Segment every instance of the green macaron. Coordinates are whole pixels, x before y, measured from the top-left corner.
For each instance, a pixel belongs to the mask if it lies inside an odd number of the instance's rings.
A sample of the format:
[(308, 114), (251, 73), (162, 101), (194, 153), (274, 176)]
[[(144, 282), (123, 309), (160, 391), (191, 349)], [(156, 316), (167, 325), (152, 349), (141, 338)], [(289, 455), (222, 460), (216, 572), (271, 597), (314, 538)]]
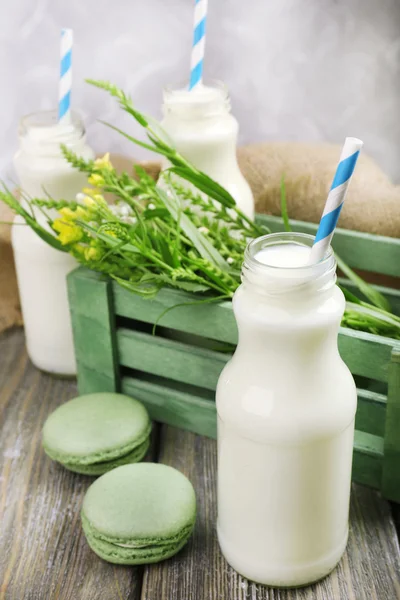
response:
[(43, 446), (47, 455), (71, 471), (89, 475), (100, 475), (118, 466), (139, 461), (144, 457), (148, 449), (151, 424), (147, 411), (141, 403), (125, 395), (113, 393), (94, 393), (75, 398), (58, 407), (47, 419), (43, 429)]
[(132, 465), (121, 466), (100, 477), (90, 486), (85, 496), (81, 514), (83, 529), (89, 545), (98, 556), (110, 563), (132, 565), (158, 562), (176, 554), (187, 542), (192, 532), (196, 516), (196, 500), (192, 484), (183, 474), (171, 467), (157, 463), (141, 463)]

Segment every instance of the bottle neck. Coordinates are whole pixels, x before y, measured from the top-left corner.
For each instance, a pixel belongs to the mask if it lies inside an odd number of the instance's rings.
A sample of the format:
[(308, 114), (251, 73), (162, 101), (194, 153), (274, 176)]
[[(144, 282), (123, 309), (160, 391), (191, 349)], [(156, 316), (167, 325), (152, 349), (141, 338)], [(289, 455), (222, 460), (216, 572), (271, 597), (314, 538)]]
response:
[(70, 123), (62, 124), (58, 123), (56, 111), (44, 111), (30, 114), (24, 117), (20, 121), (18, 133), (22, 151), (28, 154), (38, 156), (48, 156), (53, 157), (62, 156), (61, 145), (64, 145), (73, 150), (75, 150), (85, 143), (86, 136), (83, 124), (79, 117), (73, 112)]
[(277, 233), (263, 236), (252, 241), (247, 247), (242, 270), (242, 282), (245, 288), (255, 293), (266, 297), (271, 302), (276, 302), (290, 305), (307, 301), (316, 301), (332, 289), (336, 282), (336, 263), (332, 249), (330, 249), (324, 259), (315, 264), (309, 264), (309, 256), (314, 239), (311, 235), (296, 233)]
[(315, 372), (324, 372), (339, 360), (337, 341), (338, 330), (345, 306), (343, 294), (335, 284), (335, 261), (331, 249), (320, 263), (308, 265), (308, 258), (314, 237), (302, 234), (280, 233), (261, 237), (251, 242), (246, 251), (242, 274), (242, 284), (234, 294), (233, 307), (238, 327), (239, 341), (235, 354), (236, 364), (244, 364), (254, 380), (265, 378), (267, 372), (269, 380), (280, 380), (283, 376), (300, 385), (315, 378)]
[(226, 86), (220, 82), (213, 82), (211, 86), (200, 86), (191, 92), (183, 87), (166, 87), (163, 92), (163, 113), (165, 119), (171, 119), (188, 121), (191, 120), (204, 120), (229, 115), (230, 113), (230, 100)]

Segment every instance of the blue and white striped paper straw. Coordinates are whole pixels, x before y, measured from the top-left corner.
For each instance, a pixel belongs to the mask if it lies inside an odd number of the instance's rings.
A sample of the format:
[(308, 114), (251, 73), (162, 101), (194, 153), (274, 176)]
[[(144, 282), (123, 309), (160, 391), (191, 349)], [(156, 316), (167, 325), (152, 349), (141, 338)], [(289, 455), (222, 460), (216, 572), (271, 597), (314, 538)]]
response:
[(71, 119), (71, 110), (70, 106), (71, 96), (72, 72), (72, 55), (73, 33), (71, 29), (62, 29), (61, 34), (60, 54), (61, 52), (60, 68), (59, 95), (58, 115), (59, 123), (69, 123)]
[(310, 255), (310, 264), (314, 264), (323, 259), (330, 245), (336, 226), (346, 195), (347, 191), (363, 142), (357, 138), (347, 137), (344, 144), (339, 163), (334, 178), (324, 209)]
[(194, 25), (193, 41), (191, 57), (191, 69), (189, 89), (194, 90), (202, 84), (203, 74), (203, 65), (205, 45), (206, 21), (208, 0), (195, 0)]

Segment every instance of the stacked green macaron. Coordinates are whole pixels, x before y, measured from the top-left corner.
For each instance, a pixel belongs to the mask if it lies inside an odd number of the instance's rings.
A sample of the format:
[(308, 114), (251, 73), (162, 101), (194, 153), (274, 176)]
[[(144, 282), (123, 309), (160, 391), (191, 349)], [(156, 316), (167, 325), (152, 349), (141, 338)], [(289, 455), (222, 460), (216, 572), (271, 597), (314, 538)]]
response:
[(84, 532), (91, 548), (98, 556), (111, 563), (131, 565), (157, 562), (173, 556), (186, 544), (193, 530), (196, 514), (196, 504), (195, 495), (192, 485), (184, 475), (171, 467), (162, 464), (148, 463), (120, 466), (98, 479), (89, 487), (84, 499), (81, 516)]
[(48, 418), (43, 429), (43, 445), (47, 455), (71, 471), (89, 475), (100, 475), (118, 466), (140, 461), (145, 455), (148, 449), (151, 424), (147, 411), (141, 403), (125, 395), (113, 393), (94, 393), (75, 398), (58, 407)]

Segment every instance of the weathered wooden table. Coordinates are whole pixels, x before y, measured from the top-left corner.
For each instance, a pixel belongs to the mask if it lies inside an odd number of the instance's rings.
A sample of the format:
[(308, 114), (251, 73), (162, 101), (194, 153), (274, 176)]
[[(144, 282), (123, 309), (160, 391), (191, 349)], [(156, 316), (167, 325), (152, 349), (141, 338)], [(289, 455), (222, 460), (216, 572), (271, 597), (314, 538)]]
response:
[(40, 373), (29, 362), (24, 347), (23, 331), (17, 330), (0, 335), (0, 416), (1, 430), (0, 517), (0, 600), (300, 600), (400, 600), (400, 551), (391, 507), (375, 491), (353, 485), (350, 536), (347, 551), (338, 568), (325, 580), (313, 586), (297, 590), (277, 590), (254, 584), (242, 578), (229, 567), (219, 551), (215, 531), (216, 503), (216, 446), (214, 441), (166, 426), (156, 426), (151, 459), (173, 466), (185, 473), (195, 486), (198, 502), (198, 518), (195, 532), (187, 547), (175, 557), (161, 564), (147, 567), (118, 567), (105, 563), (94, 555), (87, 545), (81, 530), (79, 514), (83, 496), (92, 479), (70, 473), (46, 458), (41, 447), (41, 429), (47, 415), (59, 405), (76, 394), (76, 382), (56, 379)]

